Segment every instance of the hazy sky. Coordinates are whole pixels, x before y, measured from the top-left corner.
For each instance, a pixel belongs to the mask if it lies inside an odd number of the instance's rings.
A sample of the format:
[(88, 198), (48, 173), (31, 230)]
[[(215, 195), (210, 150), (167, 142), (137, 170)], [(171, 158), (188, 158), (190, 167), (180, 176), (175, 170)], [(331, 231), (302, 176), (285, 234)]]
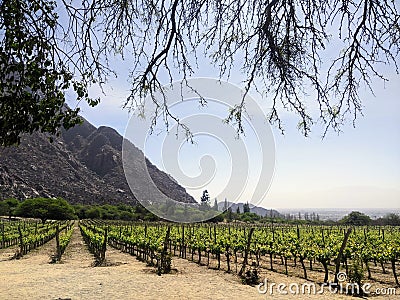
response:
[[(320, 139), (317, 129), (311, 138), (303, 138), (294, 130), (289, 130), (285, 136), (275, 134), (277, 149), (277, 162), (275, 178), (266, 202), (275, 207), (344, 207), (348, 208), (369, 207), (385, 207), (400, 208), (400, 114), (400, 98), (400, 76), (391, 76), (392, 81), (384, 89), (382, 85), (376, 84), (375, 97), (368, 95), (364, 103), (364, 117), (359, 118), (355, 128), (347, 125), (340, 134), (330, 133), (324, 140)], [(287, 116), (288, 125), (291, 121), (291, 117)]]
[[(296, 129), (297, 117), (289, 113), (281, 112), (286, 132), (284, 136), (273, 126), (276, 150), (275, 174), (268, 194), (260, 205), (269, 208), (359, 208), (363, 207), (378, 208), (400, 208), (400, 76), (394, 73), (386, 74), (391, 82), (385, 84), (381, 81), (374, 81), (375, 97), (365, 88), (361, 89), (364, 117), (359, 116), (354, 129), (350, 123), (342, 128), (342, 133), (329, 132), (325, 139), (320, 139), (324, 128), (318, 125), (313, 127), (311, 136), (306, 138)], [(102, 95), (102, 101), (95, 109), (82, 105), (82, 115), (90, 122), (97, 126), (106, 125), (114, 128), (123, 135), (129, 119), (128, 112), (120, 108), (128, 94), (129, 84), (126, 78), (127, 71), (123, 67), (127, 64), (120, 64), (122, 70), (118, 79), (112, 80), (105, 87), (106, 96)], [(199, 72), (199, 76), (211, 76), (214, 71), (205, 64)], [(215, 197), (212, 186), (224, 185), (223, 180), (215, 180), (209, 187), (211, 197)], [(232, 82), (241, 86), (240, 74), (233, 75)], [(200, 191), (187, 190), (198, 200)], [(196, 168), (186, 167), (186, 172), (195, 172)], [(241, 200), (247, 201), (249, 197), (245, 192)], [(192, 114), (199, 110), (198, 106), (193, 106)], [(260, 103), (266, 111), (268, 104)], [(98, 89), (93, 89), (94, 94), (98, 94)], [(154, 159), (159, 168), (164, 168)], [(199, 161), (192, 161), (197, 167)], [(222, 149), (219, 154), (224, 155)], [(220, 194), (219, 201), (223, 200)]]

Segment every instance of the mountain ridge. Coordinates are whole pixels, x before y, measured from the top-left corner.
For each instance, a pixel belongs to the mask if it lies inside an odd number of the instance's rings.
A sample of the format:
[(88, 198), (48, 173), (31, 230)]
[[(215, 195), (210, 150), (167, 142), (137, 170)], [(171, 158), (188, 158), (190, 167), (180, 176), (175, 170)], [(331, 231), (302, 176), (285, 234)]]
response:
[[(82, 124), (68, 130), (62, 130), (60, 136), (53, 137), (53, 142), (49, 142), (49, 134), (37, 133), (22, 136), (20, 145), (6, 148), (0, 148), (0, 198), (14, 197), (18, 199), (24, 199), (34, 197), (63, 197), (72, 203), (93, 204), (136, 204), (137, 200), (132, 193), (126, 181), (122, 163), (122, 146), (123, 138), (115, 129), (105, 126), (96, 127), (82, 117)], [(177, 201), (194, 203), (196, 202), (170, 175), (163, 172), (146, 159), (149, 174), (157, 186), (164, 194)], [(138, 157), (143, 156), (142, 152), (132, 144), (132, 150)]]

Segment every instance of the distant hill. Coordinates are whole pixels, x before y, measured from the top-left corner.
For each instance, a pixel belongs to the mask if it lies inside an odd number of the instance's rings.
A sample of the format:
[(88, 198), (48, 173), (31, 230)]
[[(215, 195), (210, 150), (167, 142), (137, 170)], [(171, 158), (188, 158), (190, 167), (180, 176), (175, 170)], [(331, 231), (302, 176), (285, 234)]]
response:
[[(254, 213), (260, 216), (265, 217), (265, 216), (270, 217), (276, 218), (277, 217), (284, 217), (283, 215), (276, 210), (272, 209), (266, 209), (262, 207), (256, 206), (252, 204), (249, 204), (250, 208), (250, 212)], [(230, 206), (232, 210), (232, 212), (236, 212), (238, 207), (240, 208), (240, 212), (243, 213), (243, 209), (244, 203), (233, 203), (228, 201), (228, 206)], [(221, 212), (224, 208), (224, 202), (219, 202), (218, 204), (218, 208)]]
[[(125, 178), (122, 163), (122, 145), (123, 137), (112, 128), (103, 126), (97, 128), (84, 119), (84, 123), (67, 131), (63, 131), (60, 137), (55, 137), (51, 144), (48, 136), (41, 133), (23, 136), (21, 145), (7, 148), (0, 148), (0, 198), (13, 197), (20, 199), (40, 196), (47, 197), (63, 197), (72, 203), (95, 204), (101, 204), (136, 203), (137, 201), (131, 192)], [(163, 172), (146, 160), (150, 175), (160, 190), (166, 195), (180, 202), (196, 202), (171, 176)], [(139, 156), (144, 154), (133, 145), (131, 151)]]

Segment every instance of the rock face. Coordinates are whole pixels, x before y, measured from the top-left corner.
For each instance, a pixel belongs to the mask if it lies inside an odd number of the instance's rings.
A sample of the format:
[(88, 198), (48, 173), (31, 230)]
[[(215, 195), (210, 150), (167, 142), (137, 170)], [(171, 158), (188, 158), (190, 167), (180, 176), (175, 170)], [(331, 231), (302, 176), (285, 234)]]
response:
[[(137, 201), (131, 192), (125, 178), (122, 163), (122, 145), (123, 137), (114, 129), (104, 126), (97, 128), (85, 120), (82, 124), (67, 131), (63, 131), (60, 137), (56, 137), (51, 144), (47, 135), (39, 133), (24, 136), (20, 145), (7, 148), (0, 148), (0, 199), (10, 197), (21, 199), (40, 196), (47, 197), (63, 197), (72, 203), (95, 204), (116, 204), (120, 203), (135, 204)], [(164, 194), (180, 202), (196, 202), (193, 198), (177, 183), (167, 174), (159, 170), (147, 160), (149, 172), (154, 182)], [(133, 146), (134, 150), (138, 156), (143, 154), (140, 150)]]

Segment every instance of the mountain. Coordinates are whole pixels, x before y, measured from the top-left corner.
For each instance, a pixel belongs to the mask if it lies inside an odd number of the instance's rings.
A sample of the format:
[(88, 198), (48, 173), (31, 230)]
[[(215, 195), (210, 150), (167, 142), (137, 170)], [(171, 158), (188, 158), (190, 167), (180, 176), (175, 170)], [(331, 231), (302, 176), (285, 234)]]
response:
[[(130, 190), (125, 178), (122, 162), (122, 147), (123, 137), (112, 128), (104, 126), (97, 128), (84, 119), (82, 124), (74, 127), (67, 131), (63, 130), (59, 137), (54, 137), (51, 143), (48, 135), (41, 133), (23, 136), (20, 145), (7, 148), (0, 148), (0, 199), (10, 197), (21, 199), (40, 196), (45, 197), (63, 197), (72, 203), (95, 204), (111, 204), (126, 203), (135, 204), (137, 201)], [(151, 177), (156, 185), (164, 194), (177, 201), (195, 203), (194, 199), (169, 175), (161, 171), (146, 159), (146, 163)], [(131, 143), (131, 152), (139, 157), (144, 154)]]
[[(283, 217), (283, 215), (277, 211), (273, 209), (266, 209), (262, 207), (256, 206), (252, 204), (249, 204), (251, 213), (254, 213), (262, 217), (263, 217), (267, 216), (272, 218)], [(230, 206), (232, 210), (232, 212), (236, 212), (238, 207), (240, 208), (240, 212), (243, 213), (243, 209), (244, 203), (237, 203), (227, 202), (229, 208)], [(224, 202), (219, 202), (218, 204), (218, 208), (221, 212), (224, 208)]]

